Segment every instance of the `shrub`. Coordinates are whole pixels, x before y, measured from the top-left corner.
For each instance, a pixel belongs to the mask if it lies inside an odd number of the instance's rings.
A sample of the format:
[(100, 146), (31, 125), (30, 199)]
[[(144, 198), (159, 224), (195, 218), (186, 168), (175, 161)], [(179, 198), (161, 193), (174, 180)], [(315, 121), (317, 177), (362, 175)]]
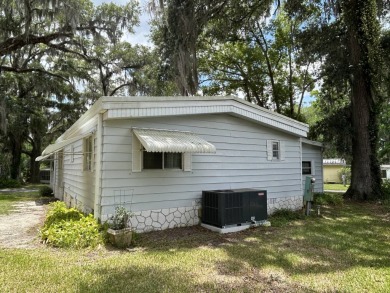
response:
[(386, 179), (382, 181), (382, 186), (383, 202), (386, 206), (390, 207), (390, 180), (388, 179)]
[(17, 180), (13, 179), (8, 179), (2, 178), (4, 179), (0, 179), (0, 188), (17, 188), (22, 186), (21, 182)]
[(304, 216), (301, 211), (295, 211), (288, 209), (277, 209), (270, 217), (270, 219), (272, 226), (283, 226), (287, 224), (292, 221), (304, 219)]
[(52, 188), (49, 186), (43, 186), (39, 188), (39, 192), (40, 196), (45, 197), (50, 197), (54, 196)]
[(84, 215), (78, 210), (74, 208), (67, 208), (65, 203), (61, 201), (55, 201), (57, 202), (50, 203), (49, 206), (49, 210), (47, 214), (46, 219), (44, 223), (44, 228), (47, 227), (51, 226), (52, 224), (57, 223), (62, 221), (75, 220), (80, 220)]
[(50, 209), (48, 213), (43, 227), (41, 231), (41, 236), (44, 241), (50, 245), (57, 247), (68, 248), (76, 248), (95, 247), (100, 244), (102, 244), (104, 239), (101, 227), (93, 217), (92, 215), (85, 215), (76, 209), (74, 208), (67, 208), (64, 202), (59, 202), (50, 203)]
[(126, 210), (126, 208), (122, 206), (118, 206), (115, 210), (115, 215), (110, 218), (111, 222), (111, 225), (110, 225), (113, 230), (118, 230), (123, 229), (128, 227), (128, 222), (131, 217), (132, 217), (132, 213)]
[(349, 184), (351, 181), (351, 168), (349, 167), (343, 167), (342, 169), (338, 171), (338, 176), (342, 183), (342, 175), (345, 175), (346, 177), (346, 184)]
[(342, 194), (336, 193), (314, 193), (314, 204), (321, 205), (343, 205), (343, 201), (344, 202)]

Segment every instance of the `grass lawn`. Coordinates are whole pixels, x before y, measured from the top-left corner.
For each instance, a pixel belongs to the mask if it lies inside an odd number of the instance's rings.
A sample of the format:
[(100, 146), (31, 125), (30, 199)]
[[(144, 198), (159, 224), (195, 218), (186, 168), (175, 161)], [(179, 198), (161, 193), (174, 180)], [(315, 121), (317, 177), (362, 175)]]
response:
[(40, 199), (39, 193), (38, 191), (35, 191), (31, 192), (20, 192), (4, 193), (0, 193), (0, 215), (7, 214), (12, 210), (12, 206), (16, 203), (21, 201), (38, 200)]
[(95, 250), (64, 250), (49, 248), (41, 248), (33, 250), (0, 249), (0, 292), (260, 292), (390, 292), (390, 220), (389, 209), (369, 203), (347, 203), (343, 206), (322, 208), (322, 217), (312, 216), (303, 220), (295, 221), (281, 227), (262, 227), (234, 234), (220, 235), (198, 227), (175, 229), (138, 235), (136, 239), (137, 246), (130, 251), (121, 251), (108, 248), (102, 248)]
[(342, 184), (324, 184), (324, 190), (332, 190), (343, 191), (347, 191), (347, 190), (349, 186), (350, 185), (345, 186)]

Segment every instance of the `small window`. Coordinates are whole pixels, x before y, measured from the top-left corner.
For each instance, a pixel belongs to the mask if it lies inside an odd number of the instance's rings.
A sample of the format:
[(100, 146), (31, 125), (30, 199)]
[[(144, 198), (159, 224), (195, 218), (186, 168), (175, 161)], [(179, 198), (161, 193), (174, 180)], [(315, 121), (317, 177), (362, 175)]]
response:
[(387, 177), (387, 171), (385, 170), (381, 170), (382, 179), (386, 179)]
[(71, 152), (70, 150), (71, 154), (70, 152), (71, 160), (72, 164), (74, 161), (74, 147), (75, 146), (71, 145)]
[(64, 164), (63, 160), (64, 156), (63, 155), (63, 150), (62, 150), (58, 152), (58, 158), (57, 156), (58, 162), (58, 170), (62, 170), (63, 168), (63, 162)]
[(311, 161), (303, 161), (302, 164), (302, 174), (305, 175), (311, 175), (312, 173), (312, 166)]
[(270, 161), (284, 161), (285, 159), (285, 141), (281, 140), (267, 140), (267, 145), (266, 143), (267, 149), (267, 160)]
[(93, 163), (93, 161), (92, 163), (94, 155), (93, 152), (93, 138), (94, 137), (90, 136), (84, 139), (84, 170), (87, 171), (92, 171)]
[(182, 153), (170, 153), (152, 152), (148, 152), (144, 150), (143, 153), (143, 169), (182, 169)]
[(280, 159), (280, 143), (278, 141), (274, 141), (273, 143), (272, 141), (272, 158), (274, 159), (278, 159), (276, 160)]

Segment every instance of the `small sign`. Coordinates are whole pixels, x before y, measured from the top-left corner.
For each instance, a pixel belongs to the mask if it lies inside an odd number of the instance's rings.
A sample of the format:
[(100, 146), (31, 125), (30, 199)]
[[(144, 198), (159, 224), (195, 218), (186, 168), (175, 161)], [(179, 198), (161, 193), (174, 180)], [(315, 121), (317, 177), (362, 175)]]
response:
[(257, 194), (259, 195), (257, 196), (264, 196), (264, 193), (262, 192)]

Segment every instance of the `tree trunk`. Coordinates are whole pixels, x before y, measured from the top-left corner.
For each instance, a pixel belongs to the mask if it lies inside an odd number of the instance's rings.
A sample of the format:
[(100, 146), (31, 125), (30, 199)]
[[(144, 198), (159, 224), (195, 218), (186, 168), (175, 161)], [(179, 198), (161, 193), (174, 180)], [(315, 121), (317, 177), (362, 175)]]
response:
[(41, 151), (41, 144), (40, 139), (37, 139), (32, 145), (33, 147), (31, 151), (30, 160), (30, 183), (40, 183), (40, 162), (36, 162), (35, 159), (40, 155)]
[[(347, 196), (362, 200), (378, 198), (381, 194), (380, 187), (381, 183), (380, 172), (380, 167), (376, 158), (378, 135), (377, 110), (379, 106), (379, 102), (375, 100), (374, 82), (375, 72), (374, 66), (378, 65), (373, 63), (370, 54), (373, 54), (372, 49), (377, 45), (375, 41), (379, 40), (379, 33), (375, 31), (375, 23), (366, 23), (376, 21), (375, 0), (360, 1), (358, 0), (346, 0), (344, 3), (345, 22), (347, 26), (348, 39), (349, 65), (351, 69), (350, 75), (351, 93), (352, 119), (352, 126), (353, 130), (352, 137), (352, 148), (351, 185), (347, 192)], [(368, 21), (367, 15), (372, 16)]]
[(11, 153), (12, 155), (10, 172), (11, 178), (16, 180), (20, 179), (20, 167), (21, 163), (22, 147), (21, 142), (14, 138), (11, 138), (11, 149), (12, 147)]

